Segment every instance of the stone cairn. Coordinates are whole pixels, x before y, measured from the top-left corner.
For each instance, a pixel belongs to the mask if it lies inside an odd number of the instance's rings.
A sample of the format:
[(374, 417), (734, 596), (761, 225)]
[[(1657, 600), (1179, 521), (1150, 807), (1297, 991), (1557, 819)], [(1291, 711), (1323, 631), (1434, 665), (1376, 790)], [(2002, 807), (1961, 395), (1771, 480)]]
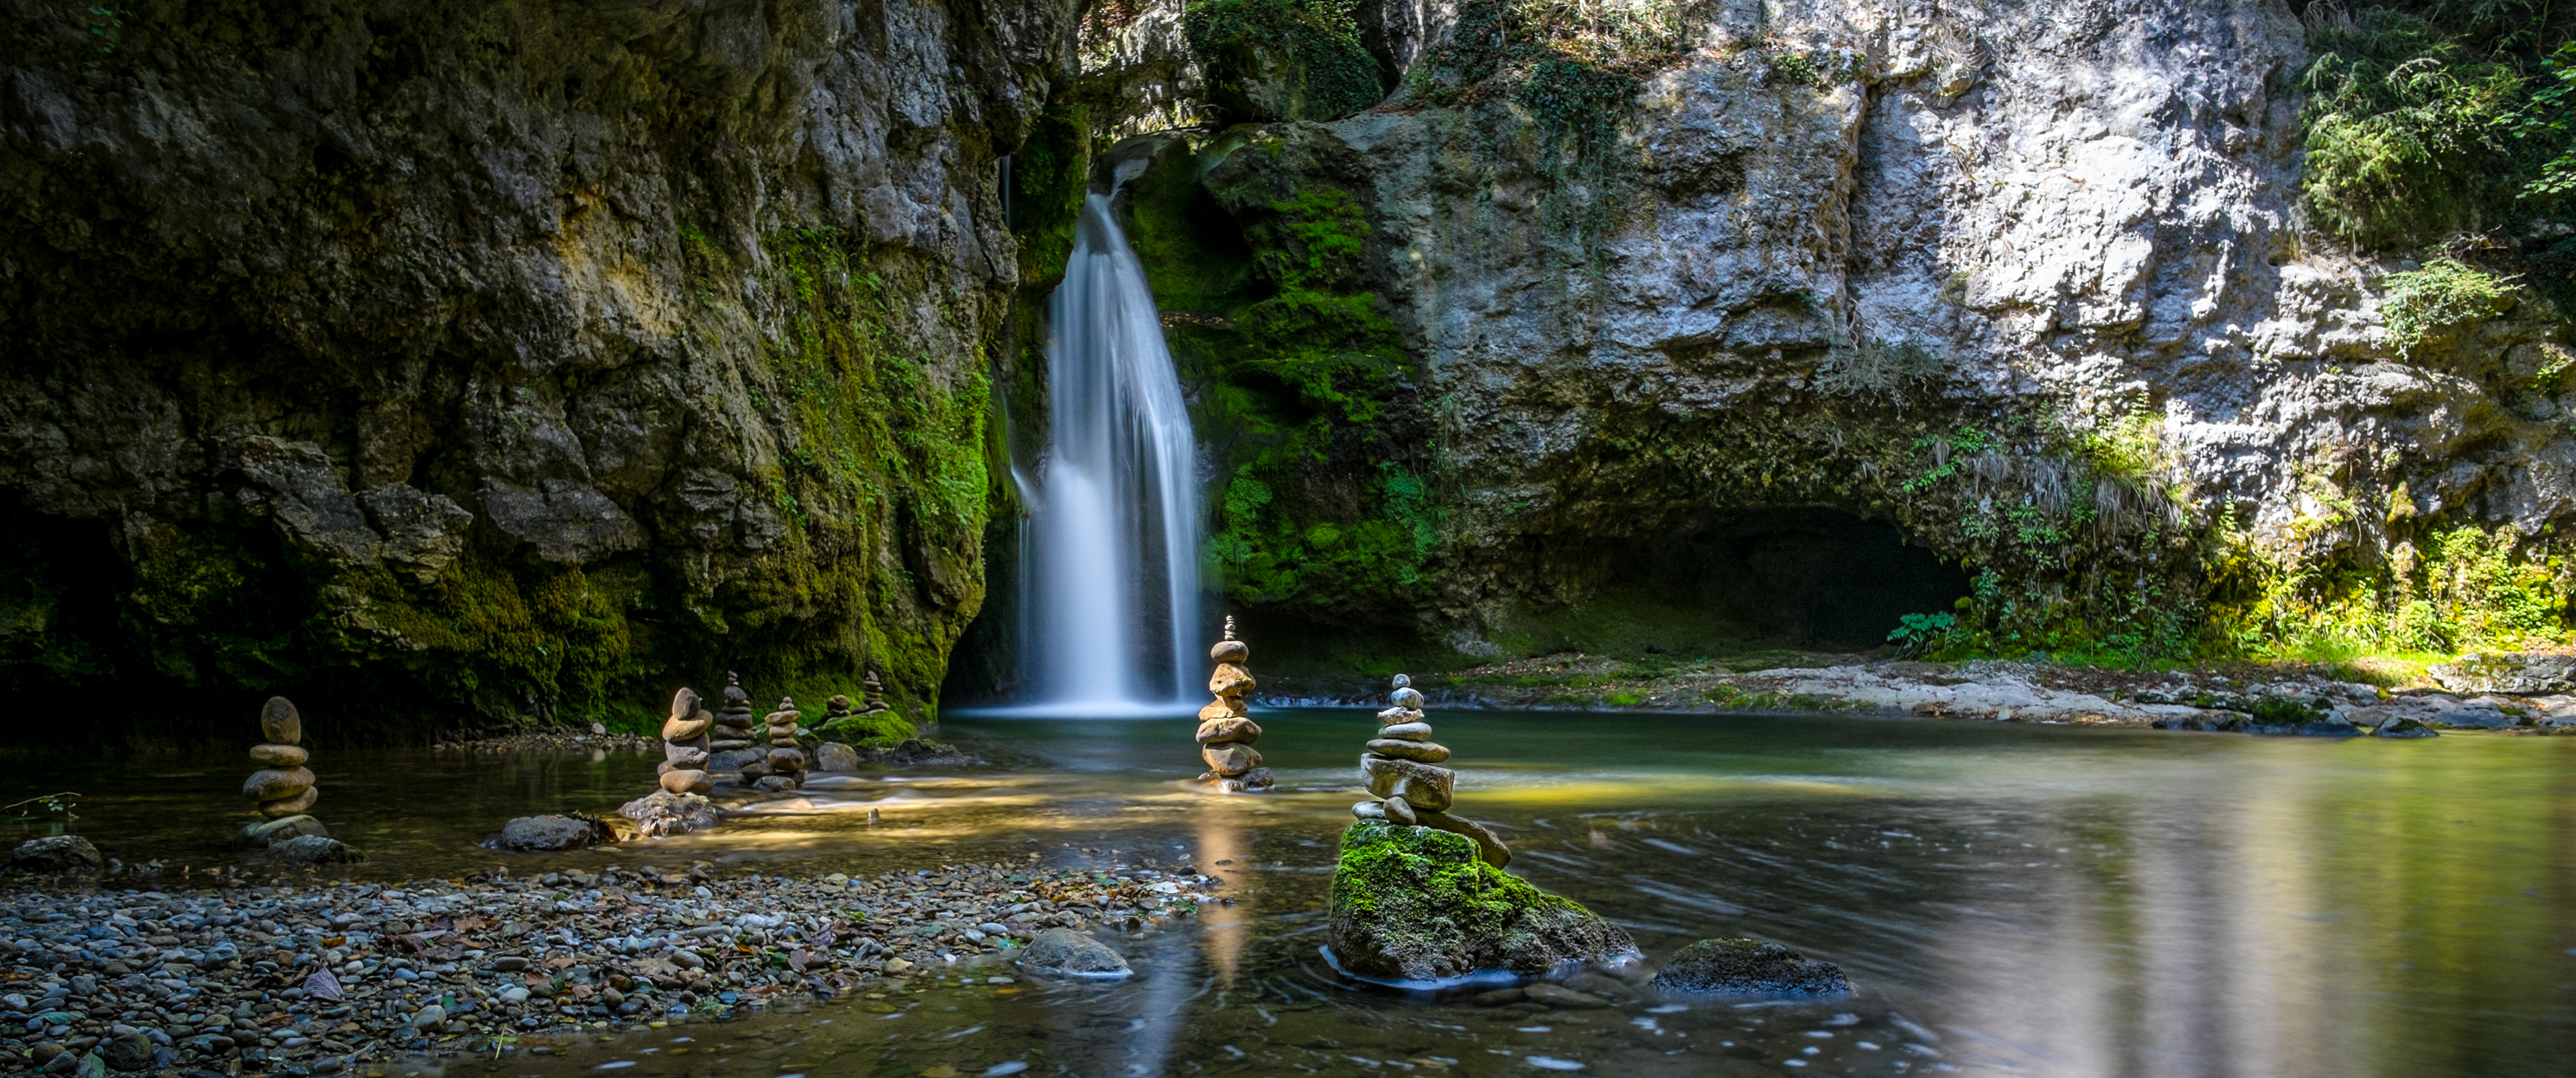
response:
[(871, 669), (866, 674), (863, 691), (864, 707), (860, 714), (865, 715), (880, 714), (891, 710), (883, 695), (883, 689), (879, 676), (875, 670)]
[(711, 745), (713, 755), (710, 767), (717, 776), (736, 775), (744, 782), (753, 782), (769, 773), (766, 751), (754, 749), (753, 737), (754, 714), (747, 691), (739, 684), (738, 675), (729, 671), (723, 707), (716, 715)]
[(327, 831), (305, 813), (318, 799), (313, 772), (304, 767), (309, 753), (299, 746), (301, 734), (300, 714), (290, 700), (274, 696), (265, 704), (259, 720), (264, 743), (253, 746), (248, 755), (262, 767), (245, 781), (243, 793), (256, 801), (264, 822), (245, 829), (244, 838), (256, 845), (298, 835), (327, 835)]
[(1217, 663), (1207, 686), (1217, 699), (1202, 709), (1196, 739), (1209, 770), (1198, 778), (1226, 793), (1267, 790), (1276, 783), (1272, 772), (1261, 765), (1262, 755), (1252, 747), (1261, 734), (1261, 728), (1247, 717), (1245, 698), (1256, 683), (1243, 664), (1248, 660), (1248, 644), (1235, 638), (1233, 617), (1227, 617), (1223, 639), (1211, 648), (1211, 659)]
[(792, 698), (782, 697), (776, 711), (766, 716), (770, 743), (765, 762), (768, 774), (758, 779), (755, 784), (762, 790), (779, 791), (798, 789), (805, 779), (807, 759), (797, 740), (800, 712), (796, 710)]
[(1437, 765), (1450, 759), (1450, 749), (1429, 740), (1433, 731), (1421, 711), (1423, 696), (1411, 687), (1408, 675), (1396, 674), (1390, 707), (1376, 715), (1381, 727), (1376, 738), (1367, 742), (1360, 769), (1370, 794), (1379, 799), (1354, 804), (1354, 816), (1455, 832), (1477, 842), (1481, 859), (1499, 869), (1511, 859), (1507, 847), (1483, 825), (1446, 814), (1451, 806), (1455, 772)]
[(693, 793), (703, 795), (713, 792), (707, 772), (711, 756), (709, 731), (714, 726), (714, 716), (704, 708), (702, 699), (694, 690), (684, 687), (675, 695), (662, 732), (667, 759), (659, 766), (659, 784), (664, 791), (677, 795)]

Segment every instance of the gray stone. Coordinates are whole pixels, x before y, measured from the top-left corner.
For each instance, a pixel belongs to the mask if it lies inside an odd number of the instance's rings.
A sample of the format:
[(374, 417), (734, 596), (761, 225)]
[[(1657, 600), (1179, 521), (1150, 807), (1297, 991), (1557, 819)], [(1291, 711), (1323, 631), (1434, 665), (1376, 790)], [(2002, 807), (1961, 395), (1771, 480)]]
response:
[(2374, 729), (2373, 736), (2388, 738), (2423, 738), (2439, 736), (2438, 731), (2422, 722), (2412, 718), (2397, 718), (2382, 723)]
[(834, 772), (854, 771), (859, 765), (858, 753), (851, 746), (838, 742), (826, 742), (818, 747), (815, 754), (814, 768), (821, 771)]
[(1391, 739), (1374, 739), (1367, 742), (1364, 747), (1369, 752), (1378, 755), (1427, 763), (1442, 763), (1451, 757), (1450, 749), (1432, 742)]
[(260, 722), (263, 737), (266, 742), (277, 745), (294, 746), (300, 744), (301, 730), (300, 711), (283, 696), (270, 698), (263, 706)]
[(267, 848), (268, 856), (275, 861), (293, 863), (316, 864), (352, 863), (364, 860), (363, 855), (335, 839), (316, 835), (302, 835), (273, 843)]
[(636, 823), (641, 834), (646, 837), (662, 837), (694, 832), (715, 826), (719, 818), (715, 807), (703, 797), (661, 790), (621, 806), (617, 814)]
[(493, 842), (494, 848), (517, 851), (561, 851), (585, 848), (599, 844), (608, 837), (604, 826), (595, 821), (577, 816), (548, 815), (516, 818), (506, 823), (502, 832)]
[(299, 814), (248, 825), (242, 830), (241, 839), (244, 845), (256, 848), (265, 848), (279, 841), (305, 835), (329, 836), (329, 831), (316, 817)]
[(1428, 739), (1433, 733), (1433, 729), (1429, 724), (1420, 722), (1409, 722), (1384, 726), (1378, 732), (1378, 739), (1419, 741)]
[(1742, 938), (1701, 940), (1685, 947), (1659, 970), (1652, 983), (1655, 988), (1669, 993), (1703, 995), (1843, 995), (1851, 991), (1847, 978), (1836, 964), (1808, 958), (1778, 943)]
[(244, 782), (243, 793), (254, 800), (271, 801), (291, 798), (312, 787), (315, 781), (315, 775), (308, 769), (299, 766), (290, 768), (266, 768), (255, 772)]
[(1361, 757), (1361, 769), (1371, 793), (1382, 798), (1401, 796), (1416, 808), (1444, 810), (1450, 806), (1455, 773), (1448, 769), (1410, 761), (1370, 755)]
[(2512, 728), (2520, 724), (2517, 718), (2492, 705), (2471, 703), (2434, 712), (2423, 720), (2435, 728), (2495, 730)]
[(1526, 986), (1524, 992), (1527, 1000), (1560, 1009), (1595, 1009), (1611, 1006), (1611, 1001), (1596, 995), (1553, 984), (1540, 983)]
[(34, 873), (96, 874), (104, 869), (104, 859), (96, 848), (85, 838), (75, 835), (61, 835), (37, 838), (23, 842), (15, 847), (11, 863), (12, 867)]
[(116, 1071), (142, 1071), (152, 1064), (155, 1046), (148, 1036), (139, 1031), (116, 1036), (100, 1045), (101, 1057), (107, 1066)]
[(740, 774), (746, 770), (765, 771), (767, 764), (767, 749), (750, 747), (745, 741), (737, 747), (715, 752), (707, 765), (707, 770), (713, 774)]
[(1023, 968), (1038, 973), (1085, 977), (1121, 977), (1131, 972), (1125, 960), (1115, 951), (1091, 936), (1071, 929), (1058, 927), (1042, 931), (1023, 949), (1017, 963)]
[(2435, 681), (2449, 691), (2467, 693), (2505, 693), (2520, 696), (2536, 696), (2576, 692), (2576, 653), (2498, 653), (2464, 656), (2453, 662), (2431, 666), (2428, 671)]

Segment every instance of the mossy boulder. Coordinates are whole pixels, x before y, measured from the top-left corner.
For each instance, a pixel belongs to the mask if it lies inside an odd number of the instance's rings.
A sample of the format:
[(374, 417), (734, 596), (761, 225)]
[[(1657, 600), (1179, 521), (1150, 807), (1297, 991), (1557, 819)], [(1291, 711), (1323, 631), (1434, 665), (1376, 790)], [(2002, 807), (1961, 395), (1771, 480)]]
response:
[(1331, 894), (1329, 940), (1340, 967), (1363, 978), (1432, 981), (1492, 970), (1537, 976), (1570, 961), (1614, 966), (1639, 956), (1638, 948), (1624, 931), (1571, 900), (1545, 892), (1478, 860), (1476, 843), (1464, 836), (1428, 828), (1361, 820), (1344, 832)]

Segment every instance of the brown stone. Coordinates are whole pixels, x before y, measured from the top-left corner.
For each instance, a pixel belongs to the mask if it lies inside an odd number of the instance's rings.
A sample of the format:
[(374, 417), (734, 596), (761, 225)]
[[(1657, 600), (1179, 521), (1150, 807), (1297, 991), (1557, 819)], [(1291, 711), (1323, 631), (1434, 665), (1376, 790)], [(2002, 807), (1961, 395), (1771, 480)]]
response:
[(318, 788), (309, 786), (291, 796), (262, 802), (259, 806), (260, 813), (267, 819), (278, 819), (303, 813), (318, 801)]
[(260, 719), (264, 739), (271, 744), (290, 745), (299, 744), (301, 735), (300, 714), (291, 702), (282, 696), (270, 698), (265, 704)]
[(1384, 710), (1377, 714), (1378, 721), (1383, 725), (1422, 722), (1424, 717), (1420, 710), (1398, 707)]
[(1378, 733), (1381, 739), (1395, 739), (1413, 741), (1422, 741), (1430, 737), (1433, 731), (1428, 723), (1414, 722), (1387, 726), (1382, 728)]
[(675, 720), (693, 717), (702, 709), (702, 700), (694, 690), (684, 687), (675, 694), (667, 717)]
[(1236, 743), (1203, 746), (1202, 756), (1211, 770), (1222, 776), (1240, 775), (1259, 765), (1262, 758), (1258, 752), (1247, 745)]
[(1444, 810), (1450, 806), (1454, 772), (1448, 769), (1417, 762), (1365, 754), (1361, 759), (1361, 768), (1371, 793), (1382, 798), (1402, 797), (1415, 808)]
[(1248, 644), (1240, 640), (1223, 640), (1212, 646), (1210, 653), (1211, 660), (1221, 664), (1240, 664), (1247, 661), (1249, 656)]
[(1262, 732), (1261, 728), (1248, 718), (1222, 717), (1203, 722), (1197, 731), (1196, 740), (1203, 744), (1230, 742), (1249, 744), (1257, 742)]
[(1428, 763), (1440, 763), (1449, 759), (1451, 753), (1446, 747), (1427, 741), (1388, 739), (1376, 739), (1366, 743), (1367, 752), (1382, 756)]
[(802, 771), (806, 765), (806, 755), (798, 748), (773, 748), (769, 753), (767, 761), (772, 770), (780, 773)]
[(268, 768), (255, 772), (246, 780), (243, 790), (245, 796), (262, 801), (269, 801), (293, 796), (312, 786), (316, 778), (312, 772), (300, 766), (285, 768)]
[(1198, 718), (1203, 722), (1230, 717), (1240, 717), (1241, 713), (1237, 709), (1235, 702), (1220, 699), (1204, 706), (1198, 714)]
[(660, 775), (660, 789), (675, 795), (692, 794), (706, 795), (712, 793), (712, 786), (706, 773), (700, 770), (674, 770)]
[(682, 742), (692, 740), (705, 735), (711, 725), (711, 721), (706, 721), (696, 718), (673, 718), (667, 720), (662, 730), (662, 738), (667, 742)]
[(1208, 681), (1208, 690), (1217, 697), (1229, 699), (1242, 696), (1255, 687), (1256, 681), (1243, 667), (1229, 662), (1216, 667)]
[(307, 762), (309, 755), (306, 750), (293, 745), (264, 744), (254, 746), (249, 753), (251, 759), (261, 764), (272, 767), (297, 767)]

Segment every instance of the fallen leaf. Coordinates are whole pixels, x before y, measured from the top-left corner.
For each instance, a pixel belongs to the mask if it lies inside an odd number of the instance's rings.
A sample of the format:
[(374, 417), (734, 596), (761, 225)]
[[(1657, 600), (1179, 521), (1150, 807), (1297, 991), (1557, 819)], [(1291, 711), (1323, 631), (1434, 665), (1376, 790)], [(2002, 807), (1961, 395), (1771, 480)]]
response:
[(303, 987), (308, 997), (333, 1002), (341, 1002), (344, 998), (341, 985), (329, 969), (325, 968), (319, 970), (304, 981)]

